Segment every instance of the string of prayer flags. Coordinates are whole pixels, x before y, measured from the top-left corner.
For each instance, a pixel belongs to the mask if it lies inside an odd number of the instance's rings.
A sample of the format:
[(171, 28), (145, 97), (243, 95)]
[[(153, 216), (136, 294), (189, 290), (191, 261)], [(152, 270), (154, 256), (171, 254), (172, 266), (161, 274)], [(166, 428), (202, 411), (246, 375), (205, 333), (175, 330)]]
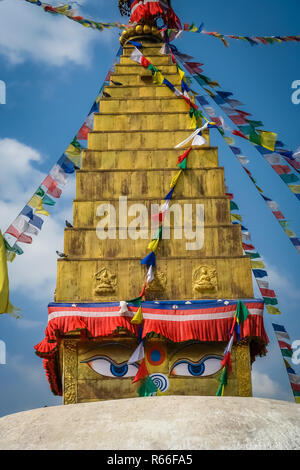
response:
[[(239, 100), (232, 99), (233, 93), (220, 90), (215, 93), (206, 88), (203, 88), (215, 102), (225, 113), (232, 121), (239, 122), (239, 131), (235, 130), (231, 133), (252, 142), (263, 157), (272, 167), (273, 162), (270, 161), (270, 156), (275, 150), (278, 155), (286, 160), (287, 163), (299, 172), (300, 162), (293, 156), (293, 152), (279, 147), (283, 146), (282, 142), (277, 141), (277, 136), (275, 133), (262, 130), (256, 130), (264, 124), (260, 121), (252, 120), (248, 118), (251, 114), (237, 108), (242, 104)], [(292, 173), (288, 175), (280, 175), (281, 179), (285, 182), (298, 199), (300, 199), (300, 194), (294, 191), (291, 184), (298, 181), (298, 177)], [(176, 57), (182, 62), (186, 69), (185, 59), (182, 59), (182, 55), (173, 44), (171, 47)], [(202, 76), (199, 80), (198, 74), (191, 73), (192, 77), (202, 86), (204, 85)], [(203, 106), (208, 103), (205, 97), (196, 97), (197, 101)], [(205, 84), (208, 85), (208, 79)]]
[(49, 4), (42, 2), (39, 0), (25, 0), (26, 2), (34, 4), (41, 7), (46, 12), (53, 14), (59, 14), (65, 16), (65, 17), (78, 23), (87, 28), (94, 29), (101, 32), (105, 29), (109, 29), (113, 27), (123, 30), (131, 26), (126, 24), (121, 24), (118, 22), (111, 23), (94, 21), (95, 20), (90, 20), (78, 15), (74, 9), (72, 4), (67, 4), (59, 6), (53, 6)]
[[(292, 357), (292, 350), (290, 346), (290, 341), (289, 336), (283, 326), (273, 323), (272, 322), (273, 329), (277, 338), (282, 354), (289, 378), (291, 386), (296, 402), (300, 404), (300, 388), (297, 387), (297, 383), (300, 384), (300, 376), (297, 376), (286, 359)], [(281, 315), (281, 311), (274, 305), (278, 305), (278, 301), (274, 290), (270, 289), (269, 285), (268, 272), (264, 269), (255, 269), (253, 266), (254, 262), (251, 260), (253, 274), (265, 303), (268, 313), (272, 315)], [(251, 240), (251, 235), (247, 228), (242, 226), (242, 234), (243, 240), (247, 239), (247, 241)], [(243, 248), (256, 250), (253, 244), (247, 244), (243, 243)], [(222, 381), (217, 393), (221, 394), (225, 387), (221, 388)], [(263, 263), (259, 261), (259, 266), (263, 266), (265, 268)], [(291, 372), (292, 378), (290, 375)]]
[(293, 350), (292, 350), (290, 337), (286, 330), (284, 326), (278, 324), (272, 323), (272, 324), (284, 362), (288, 375), (294, 397), (296, 403), (300, 403), (300, 375), (296, 375), (294, 370), (288, 361), (293, 355)]
[(216, 396), (224, 396), (224, 391), (226, 386), (228, 382), (228, 374), (232, 372), (231, 352), (235, 336), (237, 341), (241, 340), (240, 328), (249, 315), (249, 312), (245, 304), (240, 300), (238, 300), (235, 314), (233, 320), (232, 326), (230, 332), (230, 339), (228, 344), (224, 352), (224, 357), (221, 363), (222, 367), (223, 366), (218, 380), (220, 384), (217, 391)]
[[(229, 147), (244, 169), (250, 180), (251, 180), (261, 196), (267, 204), (269, 208), (278, 222), (283, 221), (284, 217), (281, 211), (279, 211), (278, 204), (267, 196), (265, 196), (263, 191), (256, 183), (256, 181), (249, 170), (244, 167), (250, 162), (249, 160), (242, 155), (241, 149), (235, 146), (233, 139), (228, 136), (227, 131), (232, 132), (233, 135), (240, 135), (246, 139), (248, 138), (239, 131), (233, 130), (225, 125), (223, 118), (217, 116), (216, 111), (213, 106), (208, 106), (209, 102), (202, 96), (196, 96), (197, 100), (211, 119), (213, 119), (220, 133)], [(287, 221), (285, 219), (284, 224), (280, 223), (281, 227), (289, 238), (290, 241), (300, 254), (300, 239), (296, 237), (295, 233), (289, 229)], [(213, 98), (215, 101), (224, 111), (222, 103), (226, 103), (225, 100), (229, 100), (233, 94), (231, 92), (221, 91), (217, 91)], [(226, 109), (226, 113), (230, 118), (232, 113), (238, 113), (244, 116), (251, 115), (241, 110), (228, 107)], [(277, 155), (271, 152), (269, 163), (274, 167), (273, 163), (280, 164), (281, 160), (278, 160), (278, 156), (281, 159), (281, 155)], [(278, 174), (280, 169), (281, 173), (285, 172), (282, 179), (289, 175), (286, 166), (280, 165), (280, 167), (277, 165), (274, 169)], [(263, 122), (251, 120), (250, 123), (254, 126), (261, 126)], [(295, 192), (300, 192), (300, 185), (298, 188), (294, 188), (289, 185), (289, 188)], [(270, 151), (260, 146), (256, 149), (263, 149), (264, 155), (269, 158), (265, 153)], [(174, 52), (175, 56), (178, 57), (178, 51), (175, 47)], [(233, 215), (232, 219), (237, 220), (235, 215)], [(285, 152), (285, 154), (290, 156), (290, 153)], [(231, 113), (227, 111), (231, 109)], [(207, 127), (211, 127), (209, 123)], [(290, 178), (291, 182), (294, 178)], [(192, 73), (192, 78), (195, 78)], [(232, 103), (234, 100), (230, 99)]]
[[(61, 197), (63, 188), (67, 183), (69, 176), (75, 172), (80, 166), (80, 162), (81, 152), (84, 147), (80, 141), (86, 140), (89, 132), (93, 130), (94, 122), (94, 114), (99, 111), (100, 94), (106, 82), (105, 81), (99, 92), (81, 129), (73, 139), (63, 154), (49, 172), (20, 213), (7, 229), (3, 235), (7, 257), (12, 262), (16, 254), (19, 255), (23, 254), (23, 250), (17, 243), (23, 243), (30, 244), (33, 242), (31, 235), (37, 236), (43, 227), (44, 220), (41, 216), (50, 216), (48, 209), (56, 204), (55, 200)], [(117, 54), (116, 58), (120, 57), (122, 49), (121, 47)], [(113, 71), (116, 60), (110, 70)], [(63, 9), (59, 11), (68, 11)]]
[[(252, 46), (284, 43), (292, 41), (300, 42), (300, 35), (278, 36), (252, 36), (226, 35), (213, 30), (212, 32), (203, 30), (203, 21), (198, 27), (194, 22), (190, 23), (184, 23), (183, 29), (179, 30), (164, 27), (161, 31), (162, 32), (166, 31), (170, 41), (180, 37), (184, 32), (188, 32), (210, 36), (219, 39), (227, 48), (229, 45), (228, 39), (241, 40), (247, 42)], [(26, 2), (34, 4), (42, 8), (46, 12), (53, 14), (59, 14), (82, 25), (87, 28), (91, 28), (101, 32), (105, 29), (109, 29), (113, 27), (123, 30), (131, 28), (131, 24), (121, 24), (117, 21), (113, 23), (101, 22), (87, 19), (77, 14), (72, 4), (67, 4), (59, 6), (55, 6), (42, 2), (39, 0), (25, 0)]]

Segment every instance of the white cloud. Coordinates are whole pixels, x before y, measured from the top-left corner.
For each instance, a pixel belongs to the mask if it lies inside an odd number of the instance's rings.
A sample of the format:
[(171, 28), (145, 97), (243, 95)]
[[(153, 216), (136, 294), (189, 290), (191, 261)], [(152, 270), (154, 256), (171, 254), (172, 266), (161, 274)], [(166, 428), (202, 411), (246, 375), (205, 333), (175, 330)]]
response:
[(273, 381), (268, 375), (253, 370), (252, 377), (253, 396), (257, 397), (272, 398), (277, 398), (280, 391), (280, 387), (278, 383)]
[(103, 43), (109, 43), (112, 39), (112, 31), (105, 31), (101, 33), (97, 31), (86, 28), (75, 22), (59, 15), (52, 15), (43, 11), (35, 5), (17, 0), (6, 0), (0, 3), (0, 54), (4, 55), (11, 64), (19, 64), (24, 62), (28, 59), (49, 64), (53, 66), (64, 66), (68, 62), (80, 65), (84, 65), (89, 64), (91, 57), (91, 46), (92, 42), (99, 41)]
[[(75, 192), (74, 187), (76, 179), (72, 178), (64, 188), (61, 199), (57, 200), (56, 206), (52, 210), (53, 216), (43, 217), (45, 221), (42, 230), (37, 237), (33, 236), (33, 241), (32, 245), (21, 244), (24, 253), (16, 258), (12, 264), (8, 262), (12, 301), (15, 291), (36, 300), (51, 301), (54, 293), (56, 280), (57, 260), (56, 250), (63, 251), (63, 245), (64, 223), (65, 219), (72, 221), (72, 202)], [(0, 162), (6, 161), (0, 176), (0, 211), (1, 217), (0, 224), (3, 231), (11, 224), (40, 184), (46, 175), (35, 168), (42, 160), (42, 156), (35, 150), (13, 139), (1, 139), (0, 144)], [(30, 326), (23, 324), (24, 328)]]
[(7, 365), (16, 373), (23, 379), (27, 382), (36, 386), (43, 384), (44, 380), (43, 374), (41, 372), (41, 368), (39, 363), (32, 364), (28, 365), (25, 357), (21, 355), (11, 355), (7, 360)]

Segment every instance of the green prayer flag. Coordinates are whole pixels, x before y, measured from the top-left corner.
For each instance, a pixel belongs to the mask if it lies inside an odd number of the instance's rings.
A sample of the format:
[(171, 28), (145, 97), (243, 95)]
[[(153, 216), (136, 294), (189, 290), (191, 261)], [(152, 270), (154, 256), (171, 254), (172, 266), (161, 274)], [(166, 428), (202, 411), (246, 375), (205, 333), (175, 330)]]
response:
[(295, 174), (291, 173), (289, 174), (283, 174), (279, 175), (284, 182), (288, 184), (291, 183), (293, 183), (299, 181), (299, 179)]
[(70, 145), (72, 145), (77, 148), (79, 149), (83, 148), (82, 147), (80, 143), (75, 136)]
[(152, 396), (157, 393), (158, 389), (152, 380), (148, 375), (141, 385), (138, 390), (138, 395), (141, 397), (145, 397)]
[(35, 193), (37, 196), (43, 197), (45, 193), (45, 192), (40, 186)]
[(230, 210), (238, 210), (239, 208), (235, 202), (234, 201), (230, 201)]
[(221, 384), (222, 385), (226, 386), (227, 385), (228, 375), (228, 371), (226, 366), (224, 367), (223, 368), (219, 377), (218, 380)]
[(56, 204), (56, 201), (55, 201), (48, 196), (46, 194), (43, 198), (43, 204), (53, 206)]
[(246, 320), (249, 314), (249, 312), (245, 304), (240, 300), (239, 300), (237, 304), (236, 315), (238, 321), (240, 325)]
[(290, 359), (293, 355), (293, 352), (290, 350), (286, 348), (287, 349), (281, 349), (282, 356), (286, 357), (290, 357)]
[(134, 304), (132, 305), (136, 306), (140, 306), (142, 302), (142, 297), (138, 297), (130, 300), (125, 301), (128, 303)]
[(187, 168), (187, 158), (183, 158), (185, 159), (177, 166), (181, 169), (184, 170)]
[(277, 299), (275, 298), (263, 297), (264, 299), (265, 305), (277, 305), (278, 303)]
[(249, 252), (245, 251), (246, 255), (248, 255), (251, 259), (260, 258), (260, 254), (256, 252), (256, 253)]
[(288, 222), (285, 220), (280, 220), (278, 221), (280, 225), (284, 228), (288, 228)]
[(155, 235), (154, 240), (156, 239), (160, 239), (162, 237), (163, 227), (162, 225), (161, 225), (158, 230), (157, 234)]
[(5, 238), (3, 236), (3, 240), (5, 245), (6, 250), (17, 254), (20, 255), (24, 253), (22, 249), (16, 243), (14, 246), (10, 246)]
[(263, 122), (261, 121), (259, 121), (247, 119), (247, 120), (249, 124), (250, 125), (255, 128), (256, 127), (261, 127), (263, 126)]
[(156, 66), (155, 68), (151, 63), (148, 67), (148, 71), (149, 69), (152, 73), (154, 76), (154, 74), (157, 70)]
[(250, 135), (249, 136), (249, 140), (253, 143), (257, 145), (261, 145), (261, 139), (260, 135), (257, 134), (254, 129), (251, 129)]
[(220, 386), (219, 386), (217, 391), (216, 396), (222, 396), (222, 390), (223, 386), (221, 383)]

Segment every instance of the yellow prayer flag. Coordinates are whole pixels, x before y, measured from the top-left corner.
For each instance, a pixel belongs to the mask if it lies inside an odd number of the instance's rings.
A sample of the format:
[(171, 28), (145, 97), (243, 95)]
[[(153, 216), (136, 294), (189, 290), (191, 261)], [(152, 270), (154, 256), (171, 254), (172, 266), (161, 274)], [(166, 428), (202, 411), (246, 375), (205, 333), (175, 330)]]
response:
[(193, 117), (192, 115), (191, 120), (190, 129), (196, 129), (197, 127), (197, 120), (195, 115), (193, 113)]
[(35, 195), (30, 199), (30, 200), (27, 205), (36, 209), (42, 209), (43, 207), (43, 202), (42, 200), (39, 196)]
[(298, 404), (300, 404), (300, 397), (296, 397), (295, 395), (295, 402)]
[(261, 145), (266, 148), (273, 151), (275, 150), (275, 145), (277, 138), (277, 134), (272, 132), (264, 131), (259, 131), (259, 132), (261, 136)]
[(280, 315), (281, 313), (281, 311), (277, 308), (271, 305), (267, 305), (266, 307), (268, 311), (269, 314), (276, 315)]
[(7, 259), (6, 250), (3, 238), (1, 231), (0, 232), (0, 314), (6, 313), (9, 314), (15, 314), (16, 310), (13, 306), (9, 301), (9, 283), (7, 265)]
[(72, 156), (76, 156), (80, 155), (81, 151), (81, 149), (76, 147), (72, 144), (70, 144), (65, 151), (65, 153), (68, 157)]
[(183, 170), (180, 170), (172, 179), (170, 185), (170, 189), (171, 189), (176, 186), (177, 183), (180, 177)]
[(264, 269), (265, 267), (264, 263), (261, 261), (257, 261), (251, 260), (251, 263), (252, 269)]
[(234, 145), (235, 142), (233, 138), (229, 137), (224, 137), (224, 139), (228, 145)]
[(233, 214), (232, 212), (231, 217), (231, 221), (236, 220), (240, 221), (241, 223), (242, 221), (242, 216), (238, 214)]
[(179, 66), (178, 69), (178, 73), (180, 76), (181, 80), (185, 80), (185, 73)]
[(42, 208), (43, 209), (36, 209), (35, 212), (37, 214), (46, 215), (44, 216), (49, 216), (50, 214), (46, 209)]
[(132, 317), (131, 324), (138, 324), (138, 325), (142, 323), (143, 321), (143, 316), (141, 307), (140, 306), (137, 312), (133, 318)]
[(148, 248), (150, 250), (154, 252), (157, 250), (159, 242), (159, 238), (154, 240), (153, 240), (149, 243)]
[(294, 194), (300, 194), (300, 185), (289, 185), (289, 187)]
[(160, 73), (162, 72), (156, 71), (153, 76), (153, 84), (160, 85), (162, 85), (164, 80), (164, 76)]
[(297, 236), (296, 235), (293, 231), (288, 229), (284, 229), (285, 233), (287, 234), (289, 238), (293, 238)]

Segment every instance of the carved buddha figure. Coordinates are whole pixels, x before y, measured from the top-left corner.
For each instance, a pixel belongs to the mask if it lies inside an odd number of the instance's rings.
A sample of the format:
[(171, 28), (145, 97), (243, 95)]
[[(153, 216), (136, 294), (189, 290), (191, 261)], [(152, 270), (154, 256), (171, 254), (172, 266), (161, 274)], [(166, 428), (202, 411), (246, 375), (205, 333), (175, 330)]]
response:
[(217, 285), (216, 275), (216, 271), (213, 267), (209, 266), (201, 266), (194, 271), (193, 276), (193, 289), (195, 293), (200, 293), (208, 291), (213, 291), (216, 289)]
[(103, 267), (97, 272), (94, 276), (97, 282), (97, 286), (94, 290), (95, 295), (100, 295), (98, 296), (104, 295), (111, 294), (115, 292), (115, 288), (117, 283), (116, 275), (112, 274), (107, 268)]

